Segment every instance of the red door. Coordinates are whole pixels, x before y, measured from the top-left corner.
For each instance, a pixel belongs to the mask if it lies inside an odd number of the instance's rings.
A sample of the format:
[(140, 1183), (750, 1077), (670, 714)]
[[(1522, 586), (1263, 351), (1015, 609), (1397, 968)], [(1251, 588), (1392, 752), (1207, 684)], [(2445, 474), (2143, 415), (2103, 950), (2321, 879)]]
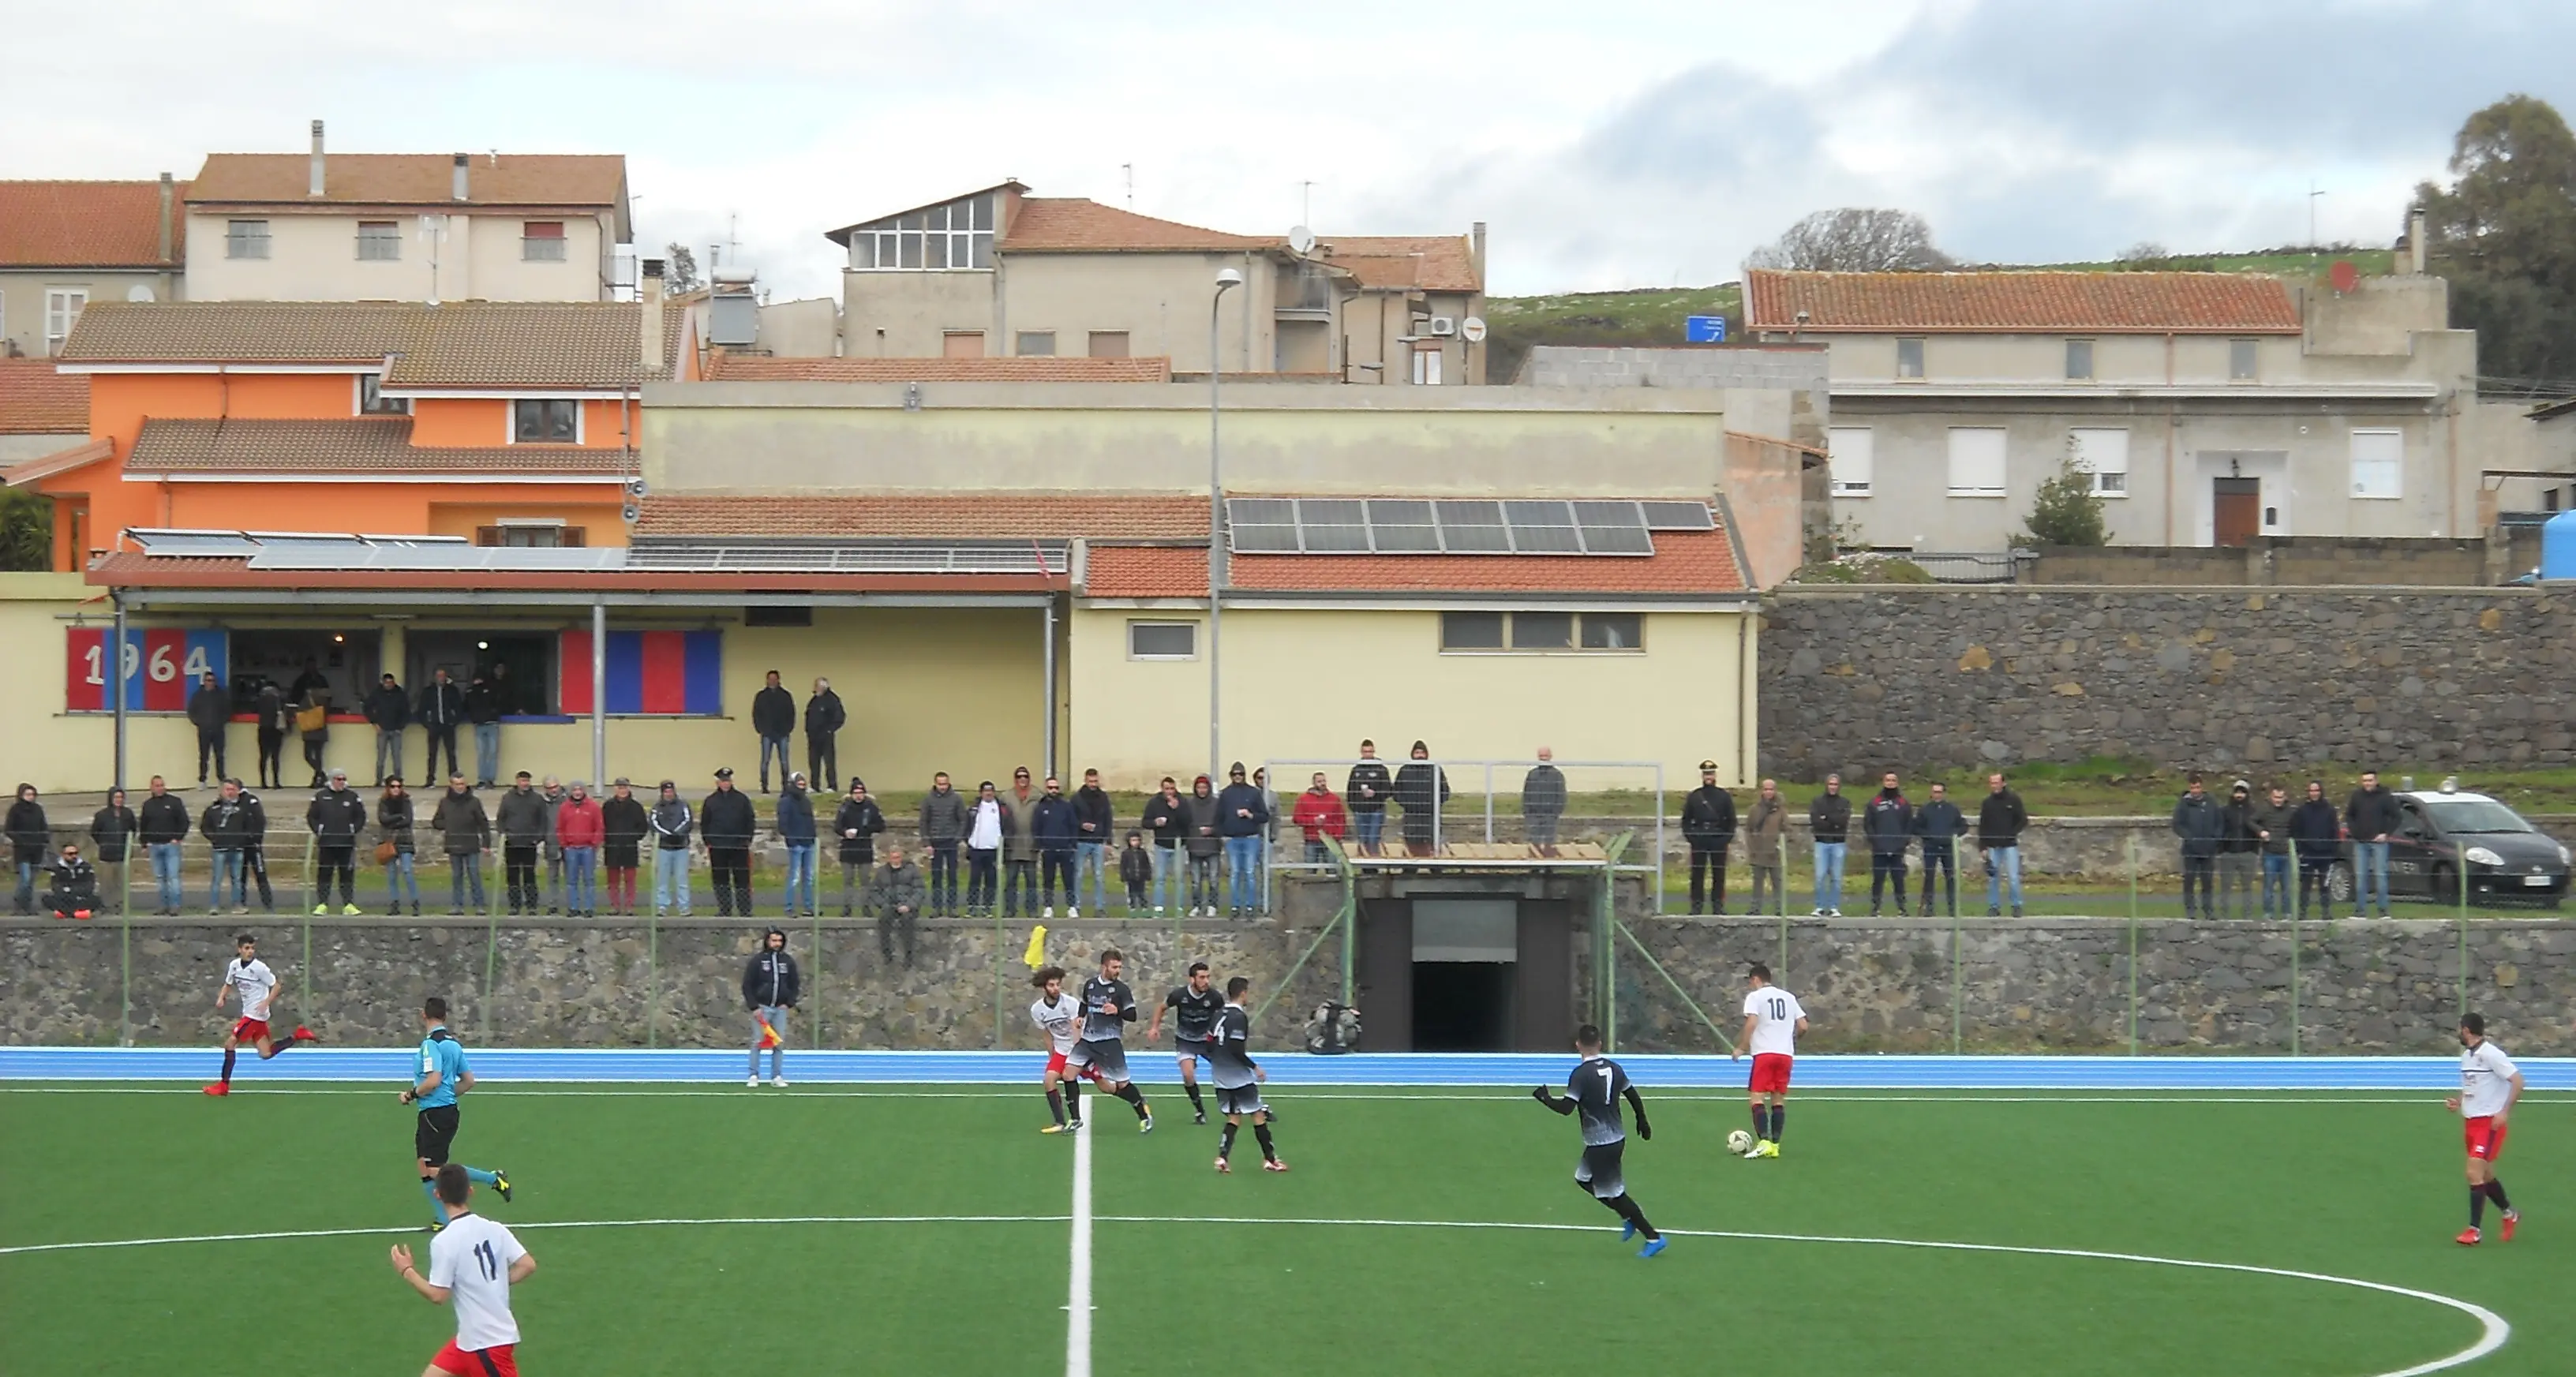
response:
[(2243, 547), (2261, 531), (2260, 480), (2253, 478), (2218, 478), (2213, 480), (2214, 544), (2221, 547)]

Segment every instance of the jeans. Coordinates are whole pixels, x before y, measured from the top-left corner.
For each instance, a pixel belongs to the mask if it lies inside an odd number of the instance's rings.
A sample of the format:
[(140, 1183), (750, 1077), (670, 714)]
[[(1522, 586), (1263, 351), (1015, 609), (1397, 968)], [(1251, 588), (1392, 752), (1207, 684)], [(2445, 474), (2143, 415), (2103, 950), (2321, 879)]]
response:
[(1229, 883), (1228, 907), (1245, 912), (1256, 912), (1261, 908), (1264, 888), (1262, 881), (1262, 838), (1258, 836), (1225, 837), (1224, 846)]
[(501, 729), (500, 722), (473, 723), (473, 732), (477, 755), (475, 782), (478, 786), (489, 787), (494, 783), (500, 760), (499, 752)]
[(549, 914), (570, 907), (564, 897), (566, 862), (564, 849), (555, 843), (547, 842), (542, 847)]
[(1304, 842), (1303, 858), (1306, 865), (1321, 865), (1330, 862), (1330, 850), (1326, 842), (1320, 839), (1311, 839)]
[(2388, 915), (2390, 898), (2388, 883), (2390, 844), (2385, 842), (2356, 841), (2354, 845), (2355, 913), (2358, 917), (2370, 907), (2375, 884), (2378, 911), (2383, 917)]
[(443, 748), (449, 771), (461, 773), (461, 765), (457, 751), (457, 731), (453, 723), (445, 726), (426, 726), (424, 730), (427, 741), (427, 755), (422, 781), (435, 781), (442, 778), (438, 768)]
[(1351, 812), (1351, 819), (1358, 846), (1373, 854), (1380, 844), (1385, 817), (1383, 808), (1363, 811), (1354, 808)]
[(1942, 873), (1948, 911), (1955, 917), (1957, 906), (1956, 840), (1946, 839), (1926, 839), (1923, 848), (1921, 879), (1921, 909), (1923, 916), (1931, 916), (1933, 900), (1933, 879), (1936, 868)]
[(777, 1033), (780, 1041), (771, 1047), (771, 1078), (776, 1079), (783, 1075), (783, 1050), (788, 1028), (788, 1007), (774, 1006), (761, 1006), (754, 1010), (755, 1020), (751, 1026), (748, 1075), (757, 1078), (762, 1038), (762, 1021)]
[(2261, 856), (2261, 905), (2263, 916), (2268, 919), (2276, 916), (2287, 917), (2291, 911), (2290, 888), (2291, 857), (2287, 854), (2267, 854)]
[(925, 899), (934, 912), (944, 912), (953, 916), (958, 906), (959, 870), (959, 842), (926, 842), (929, 853), (929, 875)]
[(2310, 860), (2303, 858), (2298, 862), (2298, 917), (2305, 918), (2309, 911), (2311, 893), (2315, 896), (2316, 907), (2332, 918), (2331, 879), (2331, 859)]
[(679, 916), (685, 917), (690, 915), (690, 878), (691, 858), (687, 847), (669, 848), (657, 847), (653, 854), (654, 912), (658, 916), (674, 909)]
[(770, 792), (770, 764), (773, 751), (776, 758), (781, 784), (785, 783), (787, 777), (792, 770), (789, 753), (789, 738), (783, 735), (775, 736), (761, 735), (760, 740), (760, 755), (759, 770), (761, 792)]
[(1827, 911), (1838, 911), (1842, 895), (1844, 869), (1847, 851), (1847, 842), (1819, 842), (1814, 845), (1815, 908)]
[(816, 845), (812, 843), (792, 843), (785, 846), (786, 864), (784, 910), (791, 917), (801, 913), (810, 915), (818, 912), (816, 893)]
[(2256, 876), (2259, 866), (2258, 856), (2251, 852), (2227, 852), (2217, 857), (2218, 889), (2217, 904), (2212, 916), (2225, 917), (2231, 894), (2235, 897), (2236, 918), (2250, 918), (2252, 914)]
[(1219, 888), (1217, 869), (1220, 857), (1213, 854), (1204, 856), (1193, 853), (1187, 859), (1190, 904), (1193, 909), (1204, 908), (1213, 911)]
[(1988, 905), (1990, 912), (2000, 912), (2002, 905), (2001, 890), (2008, 888), (2011, 908), (2017, 913), (2022, 905), (2021, 867), (2017, 845), (1985, 848)]
[[(2197, 913), (2212, 917), (2214, 876), (2217, 862), (2215, 855), (2201, 855), (2186, 851), (2181, 856), (2182, 899), (2186, 917)], [(2198, 895), (2197, 908), (2194, 901), (2195, 890)]]
[(999, 850), (968, 847), (966, 854), (968, 874), (966, 905), (970, 911), (990, 907), (997, 897)]
[(589, 914), (596, 911), (598, 896), (598, 848), (582, 846), (564, 848), (561, 854), (564, 874), (563, 907), (567, 913)]
[[(487, 905), (480, 851), (450, 852), (448, 858), (451, 871), (451, 909), (462, 911), (480, 910)], [(470, 889), (471, 909), (467, 909), (467, 897)]]
[(388, 912), (393, 911), (407, 888), (412, 906), (417, 909), (420, 899), (416, 875), (416, 859), (413, 850), (398, 849), (386, 865), (386, 880), (388, 888)]
[(1154, 905), (1158, 912), (1168, 906), (1179, 907), (1182, 897), (1182, 855), (1179, 847), (1156, 844), (1153, 848), (1154, 869), (1153, 886)]
[(1077, 844), (1074, 879), (1068, 886), (1069, 903), (1074, 901), (1072, 891), (1078, 885), (1082, 891), (1078, 902), (1091, 904), (1096, 914), (1105, 914), (1107, 907), (1106, 875), (1108, 870), (1110, 849), (1106, 842), (1083, 842)]
[(401, 730), (379, 730), (376, 735), (375, 752), (375, 767), (376, 783), (380, 786), (387, 777), (402, 774), (403, 734)]
[(218, 849), (212, 852), (213, 871), (209, 907), (210, 911), (219, 911), (224, 907), (227, 891), (233, 896), (232, 901), (236, 908), (243, 905), (247, 879), (246, 852), (236, 849)]
[(181, 885), (182, 845), (176, 842), (149, 843), (148, 850), (162, 908), (175, 913), (184, 903)]

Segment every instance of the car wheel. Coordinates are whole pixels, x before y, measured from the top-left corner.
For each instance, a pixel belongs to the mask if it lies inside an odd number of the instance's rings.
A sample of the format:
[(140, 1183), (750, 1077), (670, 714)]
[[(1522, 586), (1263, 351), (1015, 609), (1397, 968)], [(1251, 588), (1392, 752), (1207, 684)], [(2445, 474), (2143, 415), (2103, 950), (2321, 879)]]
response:
[(2354, 870), (2349, 862), (2338, 860), (2330, 866), (2326, 879), (2327, 893), (2336, 904), (2349, 904), (2356, 894), (2356, 883)]

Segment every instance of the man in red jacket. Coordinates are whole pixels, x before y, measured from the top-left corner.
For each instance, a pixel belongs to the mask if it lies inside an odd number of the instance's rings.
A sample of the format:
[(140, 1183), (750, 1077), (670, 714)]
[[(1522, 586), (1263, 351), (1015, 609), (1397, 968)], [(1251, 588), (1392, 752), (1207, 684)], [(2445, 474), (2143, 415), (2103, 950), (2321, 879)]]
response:
[(1346, 835), (1350, 817), (1341, 798), (1330, 790), (1326, 774), (1317, 771), (1312, 777), (1310, 789), (1299, 796), (1292, 813), (1292, 822), (1304, 830), (1306, 861), (1320, 864), (1328, 858), (1325, 837), (1338, 839)]
[(571, 917), (595, 917), (598, 886), (598, 863), (605, 836), (602, 805), (588, 794), (586, 782), (576, 780), (556, 813), (556, 839), (565, 863), (565, 913)]

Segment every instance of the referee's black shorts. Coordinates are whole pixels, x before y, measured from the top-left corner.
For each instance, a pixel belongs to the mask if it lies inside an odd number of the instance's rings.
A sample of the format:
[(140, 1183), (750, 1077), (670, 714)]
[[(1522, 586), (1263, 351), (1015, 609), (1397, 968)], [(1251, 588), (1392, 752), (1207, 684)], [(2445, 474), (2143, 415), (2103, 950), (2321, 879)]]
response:
[(452, 1143), (460, 1125), (459, 1105), (449, 1105), (422, 1108), (418, 1111), (415, 1138), (416, 1157), (433, 1168), (446, 1164)]

